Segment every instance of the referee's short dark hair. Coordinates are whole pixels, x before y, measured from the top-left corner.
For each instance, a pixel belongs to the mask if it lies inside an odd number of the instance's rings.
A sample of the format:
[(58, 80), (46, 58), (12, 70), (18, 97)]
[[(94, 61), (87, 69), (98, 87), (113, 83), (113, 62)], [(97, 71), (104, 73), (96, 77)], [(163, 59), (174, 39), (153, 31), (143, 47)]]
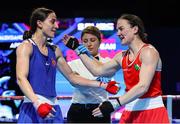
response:
[(93, 26), (89, 26), (87, 27), (82, 31), (81, 38), (82, 40), (82, 36), (83, 37), (85, 33), (88, 33), (96, 36), (101, 43), (101, 33), (99, 29), (97, 27)]

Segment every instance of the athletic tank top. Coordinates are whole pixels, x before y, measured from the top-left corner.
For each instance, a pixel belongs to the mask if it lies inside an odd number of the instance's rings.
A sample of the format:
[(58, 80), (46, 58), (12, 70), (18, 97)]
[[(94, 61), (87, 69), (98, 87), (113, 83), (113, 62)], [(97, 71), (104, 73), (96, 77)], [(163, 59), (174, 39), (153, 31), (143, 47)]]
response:
[[(122, 67), (124, 76), (124, 80), (126, 85), (126, 91), (128, 91), (133, 87), (139, 82), (139, 75), (141, 67), (142, 62), (141, 62), (139, 57), (141, 52), (142, 48), (149, 46), (148, 44), (145, 44), (139, 51), (136, 58), (135, 59), (132, 63), (130, 62), (128, 57), (129, 55), (128, 56), (128, 51), (126, 52), (124, 57), (123, 58), (122, 63)], [(153, 97), (157, 96), (162, 95), (161, 84), (161, 72), (160, 70), (156, 70), (153, 78), (147, 93), (146, 93), (140, 98)]]
[(56, 95), (55, 85), (56, 71), (56, 59), (55, 52), (51, 46), (49, 45), (47, 45), (48, 51), (48, 56), (43, 55), (40, 51), (35, 42), (31, 39), (28, 40), (32, 43), (33, 49), (32, 56), (31, 54), (29, 65), (29, 72), (28, 79), (32, 87), (34, 92), (37, 94), (38, 94), (49, 97), (55, 97)]

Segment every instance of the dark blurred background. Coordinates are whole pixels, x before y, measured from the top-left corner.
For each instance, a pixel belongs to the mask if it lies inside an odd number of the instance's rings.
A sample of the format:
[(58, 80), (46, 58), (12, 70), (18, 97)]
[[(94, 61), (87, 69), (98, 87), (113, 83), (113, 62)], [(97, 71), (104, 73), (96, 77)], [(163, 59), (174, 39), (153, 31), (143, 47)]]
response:
[[(169, 94), (176, 95), (180, 94), (180, 37), (179, 39), (180, 33), (180, 13), (179, 0), (118, 0), (86, 0), (82, 1), (78, 0), (36, 0), (32, 1), (28, 0), (21, 1), (15, 0), (13, 1), (2, 1), (0, 9), (0, 22), (24, 22), (29, 24), (29, 18), (31, 13), (34, 8), (41, 7), (46, 7), (54, 10), (59, 18), (83, 17), (90, 18), (118, 18), (121, 14), (126, 13), (130, 13), (135, 14), (141, 17), (144, 22), (149, 39), (153, 45), (157, 48), (160, 53), (163, 63), (162, 82), (163, 94)], [(174, 106), (178, 107), (176, 100)], [(174, 111), (179, 115), (178, 111)]]
[(28, 0), (24, 1), (20, 0), (9, 1), (5, 0), (1, 3), (0, 12), (0, 17), (1, 21), (6, 21), (10, 22), (15, 20), (18, 21), (28, 22), (29, 18), (30, 15), (33, 9), (37, 7), (42, 7), (42, 6), (50, 8), (56, 11), (58, 17), (75, 17), (79, 16), (88, 17), (98, 17), (103, 18), (118, 17), (123, 13), (131, 13), (136, 14), (142, 18), (145, 21), (146, 25), (151, 27), (154, 26), (159, 26), (157, 27), (164, 26), (180, 26), (180, 21), (179, 17), (180, 13), (179, 4), (179, 0), (124, 0), (115, 0), (111, 1), (107, 0), (108, 1), (102, 0)]

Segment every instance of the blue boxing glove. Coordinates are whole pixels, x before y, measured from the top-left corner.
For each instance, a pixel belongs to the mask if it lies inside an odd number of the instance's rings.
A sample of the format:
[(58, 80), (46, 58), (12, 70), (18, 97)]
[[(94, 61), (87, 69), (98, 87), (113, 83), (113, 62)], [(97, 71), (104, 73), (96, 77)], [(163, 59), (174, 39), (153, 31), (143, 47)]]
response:
[(80, 44), (75, 50), (78, 56), (81, 54), (85, 54), (92, 59), (93, 57), (87, 48), (82, 44)]
[(106, 77), (97, 77), (96, 80), (101, 82), (108, 83), (110, 80), (111, 82), (111, 79)]

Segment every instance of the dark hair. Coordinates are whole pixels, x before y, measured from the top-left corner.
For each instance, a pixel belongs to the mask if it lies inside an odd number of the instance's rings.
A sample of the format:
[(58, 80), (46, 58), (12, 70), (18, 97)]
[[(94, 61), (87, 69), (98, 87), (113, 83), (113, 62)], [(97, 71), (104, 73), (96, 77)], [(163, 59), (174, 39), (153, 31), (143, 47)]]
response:
[(101, 33), (99, 29), (97, 27), (93, 26), (89, 26), (87, 27), (82, 31), (81, 36), (81, 40), (82, 38), (86, 32), (87, 33), (88, 33), (96, 36), (101, 43)]
[(144, 42), (148, 42), (147, 39), (147, 34), (145, 32), (144, 24), (142, 20), (137, 16), (132, 14), (124, 14), (118, 19), (123, 19), (127, 20), (132, 27), (137, 26), (138, 28), (138, 32), (137, 33)]
[(43, 21), (50, 15), (48, 14), (54, 13), (54, 11), (50, 9), (45, 8), (41, 7), (43, 8), (38, 8), (33, 11), (31, 16), (30, 19), (30, 25), (31, 29), (29, 31), (25, 31), (23, 35), (23, 40), (27, 39), (32, 37), (32, 36), (35, 32), (37, 28), (37, 20)]

